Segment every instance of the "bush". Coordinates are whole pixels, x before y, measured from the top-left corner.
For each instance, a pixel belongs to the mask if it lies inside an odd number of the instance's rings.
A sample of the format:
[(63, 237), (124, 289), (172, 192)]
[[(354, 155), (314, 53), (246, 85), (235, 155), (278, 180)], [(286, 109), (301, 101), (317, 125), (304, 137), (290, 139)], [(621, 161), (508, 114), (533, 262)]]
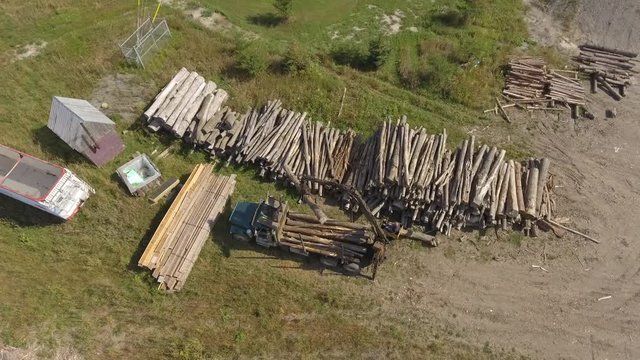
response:
[(436, 22), (446, 26), (454, 27), (458, 28), (462, 27), (468, 23), (469, 17), (469, 9), (465, 7), (448, 8), (447, 7), (430, 16), (430, 18), (425, 19), (427, 27), (430, 25), (429, 22)]
[(390, 47), (387, 41), (380, 37), (370, 41), (367, 48), (355, 43), (344, 43), (334, 46), (331, 52), (331, 56), (336, 64), (345, 65), (361, 70), (376, 70), (382, 66), (386, 62), (389, 57), (390, 51)]
[(283, 19), (287, 20), (290, 16), (292, 8), (292, 0), (274, 0), (273, 5)]
[(252, 42), (247, 44), (241, 44), (237, 50), (237, 67), (249, 75), (254, 77), (264, 72), (269, 67), (269, 55), (265, 48), (258, 42)]
[(367, 65), (373, 69), (377, 69), (381, 67), (387, 60), (391, 51), (389, 43), (381, 37), (377, 38), (369, 42), (368, 53)]
[(283, 62), (283, 67), (286, 73), (296, 73), (304, 71), (308, 69), (312, 64), (315, 60), (315, 55), (302, 45), (296, 42), (292, 42), (288, 47), (284, 55)]

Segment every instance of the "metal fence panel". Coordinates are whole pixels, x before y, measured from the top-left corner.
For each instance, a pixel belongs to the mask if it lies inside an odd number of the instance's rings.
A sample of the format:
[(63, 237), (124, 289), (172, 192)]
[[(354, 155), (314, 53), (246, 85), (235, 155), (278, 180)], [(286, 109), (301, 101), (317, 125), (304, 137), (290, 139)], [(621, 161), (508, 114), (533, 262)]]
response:
[(128, 62), (144, 67), (144, 62), (156, 51), (172, 36), (167, 23), (164, 19), (154, 25), (149, 18), (148, 19), (120, 45), (121, 51)]

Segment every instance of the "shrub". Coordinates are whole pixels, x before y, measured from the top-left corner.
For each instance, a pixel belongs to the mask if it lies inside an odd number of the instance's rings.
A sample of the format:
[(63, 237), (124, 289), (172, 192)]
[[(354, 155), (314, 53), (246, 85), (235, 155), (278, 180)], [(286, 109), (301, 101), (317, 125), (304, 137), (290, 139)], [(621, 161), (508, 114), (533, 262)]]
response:
[(240, 44), (237, 50), (237, 67), (251, 76), (256, 76), (264, 72), (269, 67), (269, 55), (265, 48), (258, 42), (252, 42), (247, 44)]
[(284, 53), (283, 66), (284, 70), (288, 73), (296, 73), (301, 72), (307, 70), (311, 66), (315, 59), (315, 55), (306, 48), (297, 42), (292, 42), (288, 47), (285, 54)]
[(387, 60), (391, 51), (389, 43), (381, 37), (369, 41), (367, 66), (373, 69), (377, 69), (381, 67)]
[(342, 43), (334, 47), (330, 53), (335, 63), (342, 65), (346, 65), (361, 70), (375, 70), (381, 67), (388, 60), (391, 50), (389, 44), (386, 40), (381, 37), (372, 40), (368, 43), (368, 47), (353, 43)]
[(287, 19), (290, 17), (292, 8), (292, 0), (274, 0), (273, 5), (283, 19)]
[(430, 22), (436, 22), (446, 26), (461, 28), (468, 23), (470, 10), (465, 7), (459, 7), (451, 8), (447, 7), (440, 10), (433, 14), (428, 18), (425, 19), (426, 24), (428, 27)]
[(354, 68), (363, 68), (366, 61), (366, 53), (365, 49), (357, 44), (344, 42), (334, 46), (331, 51), (331, 56), (335, 63), (342, 65), (347, 65)]

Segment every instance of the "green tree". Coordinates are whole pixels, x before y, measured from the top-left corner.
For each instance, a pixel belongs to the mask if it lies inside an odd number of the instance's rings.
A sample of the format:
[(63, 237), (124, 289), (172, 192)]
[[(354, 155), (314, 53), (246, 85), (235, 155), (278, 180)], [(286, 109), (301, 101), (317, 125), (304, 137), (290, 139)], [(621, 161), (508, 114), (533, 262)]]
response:
[(292, 9), (292, 0), (274, 0), (273, 5), (278, 12), (281, 17), (285, 20), (286, 20), (290, 17)]

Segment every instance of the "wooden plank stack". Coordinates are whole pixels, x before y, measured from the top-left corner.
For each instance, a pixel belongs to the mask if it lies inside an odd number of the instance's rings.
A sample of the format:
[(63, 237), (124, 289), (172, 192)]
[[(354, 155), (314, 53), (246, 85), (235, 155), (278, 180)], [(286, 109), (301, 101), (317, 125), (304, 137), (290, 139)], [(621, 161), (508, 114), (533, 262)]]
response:
[(324, 224), (320, 224), (315, 216), (298, 213), (288, 212), (286, 222), (282, 230), (282, 235), (280, 239), (280, 244), (305, 253), (313, 253), (338, 259), (345, 263), (355, 263), (360, 265), (365, 257), (373, 253), (374, 235), (370, 225), (366, 225), (329, 219)]
[(182, 288), (204, 244), (208, 238), (211, 230), (217, 219), (224, 210), (229, 199), (235, 188), (235, 175), (229, 176), (220, 176), (213, 174), (213, 164), (201, 164), (196, 166), (181, 190), (176, 197), (152, 237), (139, 261), (139, 266), (153, 270), (153, 276), (160, 284), (160, 288), (169, 291), (176, 291)]
[[(637, 62), (636, 57), (639, 55), (636, 53), (592, 45), (582, 45), (580, 48), (580, 54), (574, 59), (578, 64), (579, 69), (590, 76), (592, 84), (591, 84), (593, 92), (597, 91), (597, 85), (600, 85), (610, 96), (619, 101), (625, 95), (625, 88), (630, 85), (630, 79), (633, 75), (638, 73), (634, 68)], [(617, 93), (614, 88), (618, 89)]]
[[(288, 181), (292, 177), (300, 178), (304, 175), (323, 180), (333, 180), (355, 188), (364, 195), (368, 206), (375, 215), (397, 217), (399, 213), (404, 224), (418, 223), (448, 234), (452, 228), (472, 227), (481, 228), (496, 224), (531, 229), (524, 224), (546, 215), (551, 216), (551, 209), (547, 206), (541, 211), (526, 212), (526, 203), (519, 202), (510, 190), (519, 189), (523, 196), (531, 188), (526, 184), (540, 185), (541, 199), (536, 198), (536, 206), (541, 203), (551, 204), (553, 200), (551, 189), (548, 185), (548, 170), (542, 171), (542, 164), (549, 164), (545, 159), (533, 160), (520, 164), (505, 159), (505, 151), (477, 144), (473, 136), (455, 149), (448, 149), (446, 130), (439, 134), (428, 134), (424, 128), (411, 128), (405, 116), (396, 121), (386, 120), (371, 138), (365, 139), (359, 137), (351, 130), (340, 130), (324, 123), (311, 121), (307, 114), (284, 109), (280, 100), (274, 100), (259, 108), (250, 109), (241, 116), (223, 106), (221, 100), (215, 100), (216, 94), (209, 94), (185, 132), (185, 140), (228, 162), (257, 167), (260, 175), (275, 180)], [(548, 80), (544, 64), (534, 58), (514, 63), (513, 69), (519, 73), (518, 82), (540, 84)], [(551, 101), (546, 95), (536, 92), (530, 93), (512, 86), (513, 93), (531, 101)], [(554, 96), (561, 97), (564, 90), (576, 84), (557, 76), (562, 82)], [(308, 183), (307, 187), (319, 195), (326, 195), (326, 189), (317, 183)], [(343, 199), (345, 208), (355, 212), (360, 209), (346, 195)], [(530, 183), (528, 173), (534, 168), (545, 175)], [(175, 77), (165, 89), (178, 82)], [(563, 101), (575, 101), (567, 96)]]

